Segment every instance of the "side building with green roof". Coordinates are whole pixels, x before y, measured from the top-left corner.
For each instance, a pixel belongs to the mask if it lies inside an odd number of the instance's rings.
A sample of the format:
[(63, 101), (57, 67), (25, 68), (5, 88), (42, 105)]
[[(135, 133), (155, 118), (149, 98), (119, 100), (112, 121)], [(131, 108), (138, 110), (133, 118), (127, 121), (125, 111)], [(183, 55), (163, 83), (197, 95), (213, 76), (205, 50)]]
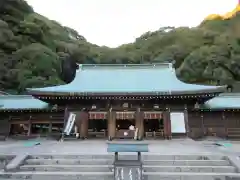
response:
[[(31, 137), (33, 138), (39, 136), (39, 134), (44, 135), (50, 135), (52, 132), (52, 127), (57, 126), (61, 129), (63, 122), (63, 111), (55, 108), (51, 105), (47, 103), (37, 99), (30, 95), (11, 95), (4, 93), (0, 97), (0, 115), (1, 119), (0, 124), (0, 136), (4, 136), (6, 137), (10, 135), (13, 137), (27, 139)], [(45, 127), (45, 130), (42, 128)]]
[(235, 93), (222, 93), (215, 97), (207, 101), (203, 104), (197, 108), (193, 109), (192, 111), (188, 113), (189, 120), (189, 124), (191, 131), (191, 136), (196, 138), (206, 136), (216, 136), (224, 138), (228, 138), (239, 139), (240, 137), (240, 93), (233, 92)]

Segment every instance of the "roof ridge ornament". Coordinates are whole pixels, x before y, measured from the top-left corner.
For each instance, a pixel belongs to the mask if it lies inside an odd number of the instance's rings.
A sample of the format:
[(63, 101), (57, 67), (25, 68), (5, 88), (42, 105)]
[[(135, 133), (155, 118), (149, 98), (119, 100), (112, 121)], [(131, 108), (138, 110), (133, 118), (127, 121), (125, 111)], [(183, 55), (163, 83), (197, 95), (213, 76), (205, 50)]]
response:
[(164, 63), (153, 63), (137, 64), (77, 64), (79, 67), (79, 69), (84, 68), (84, 69), (99, 68), (116, 68), (114, 67), (123, 68), (130, 68), (149, 67), (149, 68), (156, 67), (163, 67), (172, 68), (172, 63), (166, 63), (162, 62)]

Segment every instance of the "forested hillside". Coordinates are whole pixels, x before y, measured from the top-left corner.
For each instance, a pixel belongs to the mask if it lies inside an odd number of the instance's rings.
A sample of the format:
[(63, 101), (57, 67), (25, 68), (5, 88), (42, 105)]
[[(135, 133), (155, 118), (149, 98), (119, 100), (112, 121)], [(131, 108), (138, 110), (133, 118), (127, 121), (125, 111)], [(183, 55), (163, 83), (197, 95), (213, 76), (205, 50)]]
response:
[(163, 27), (154, 32), (147, 32), (140, 37), (133, 43), (123, 45), (117, 48), (112, 49), (105, 47), (99, 47), (89, 42), (74, 30), (68, 27), (63, 27), (58, 23), (40, 15), (34, 12), (32, 8), (23, 0), (5, 0), (0, 2), (0, 90), (16, 93), (23, 93), (26, 87), (40, 87), (65, 83), (60, 80), (60, 61), (71, 55), (75, 57), (79, 63), (146, 63), (173, 62), (181, 79), (185, 81), (194, 83), (219, 84), (231, 83), (240, 80), (240, 14), (228, 20), (217, 20), (206, 21), (194, 28), (183, 27), (179, 28), (167, 27)]

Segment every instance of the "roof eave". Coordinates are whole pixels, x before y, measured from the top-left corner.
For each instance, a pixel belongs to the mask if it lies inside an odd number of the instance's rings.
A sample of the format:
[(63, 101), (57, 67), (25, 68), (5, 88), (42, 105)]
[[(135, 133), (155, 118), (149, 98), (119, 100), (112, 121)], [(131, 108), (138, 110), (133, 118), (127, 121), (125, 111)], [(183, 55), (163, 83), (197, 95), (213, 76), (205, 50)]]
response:
[(129, 95), (137, 95), (135, 96), (144, 95), (153, 95), (160, 96), (169, 95), (173, 95), (198, 94), (216, 93), (218, 94), (223, 92), (226, 90), (226, 86), (222, 86), (220, 87), (219, 87), (208, 89), (195, 90), (181, 91), (167, 91), (163, 92), (159, 91), (145, 92), (67, 92), (49, 91), (45, 91), (34, 89), (29, 89), (27, 90), (29, 94), (33, 95), (37, 95), (41, 96), (42, 95), (47, 96), (45, 95), (54, 96), (64, 96), (68, 95), (75, 96), (82, 96), (107, 95), (111, 96), (118, 95), (128, 96)]
[(52, 110), (48, 104), (47, 106), (43, 107), (36, 108), (38, 107), (34, 108), (0, 108), (0, 111), (41, 111), (48, 110)]
[(210, 110), (214, 111), (223, 110), (240, 110), (240, 107), (226, 107), (228, 106), (224, 107), (220, 107), (208, 106), (203, 106), (205, 107), (201, 108), (201, 110)]

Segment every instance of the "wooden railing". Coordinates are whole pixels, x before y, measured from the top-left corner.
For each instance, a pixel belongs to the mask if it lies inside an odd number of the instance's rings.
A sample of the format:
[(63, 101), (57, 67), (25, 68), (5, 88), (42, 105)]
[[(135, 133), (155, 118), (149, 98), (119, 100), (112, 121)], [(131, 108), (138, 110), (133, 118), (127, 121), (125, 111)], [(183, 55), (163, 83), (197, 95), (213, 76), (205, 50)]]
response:
[(153, 132), (154, 138), (163, 138), (164, 136), (164, 130), (158, 130), (160, 131), (155, 131)]
[(230, 138), (240, 138), (240, 128), (227, 128), (227, 137)]
[(145, 133), (146, 138), (155, 138), (155, 139), (159, 138), (163, 138), (164, 136), (164, 130), (163, 129), (159, 129), (158, 131), (149, 132), (145, 132)]
[(96, 131), (88, 130), (88, 136), (91, 137), (101, 137), (102, 138), (107, 137), (107, 131), (106, 130), (100, 131)]
[(145, 137), (148, 138), (153, 138), (154, 137), (153, 132), (145, 132)]

